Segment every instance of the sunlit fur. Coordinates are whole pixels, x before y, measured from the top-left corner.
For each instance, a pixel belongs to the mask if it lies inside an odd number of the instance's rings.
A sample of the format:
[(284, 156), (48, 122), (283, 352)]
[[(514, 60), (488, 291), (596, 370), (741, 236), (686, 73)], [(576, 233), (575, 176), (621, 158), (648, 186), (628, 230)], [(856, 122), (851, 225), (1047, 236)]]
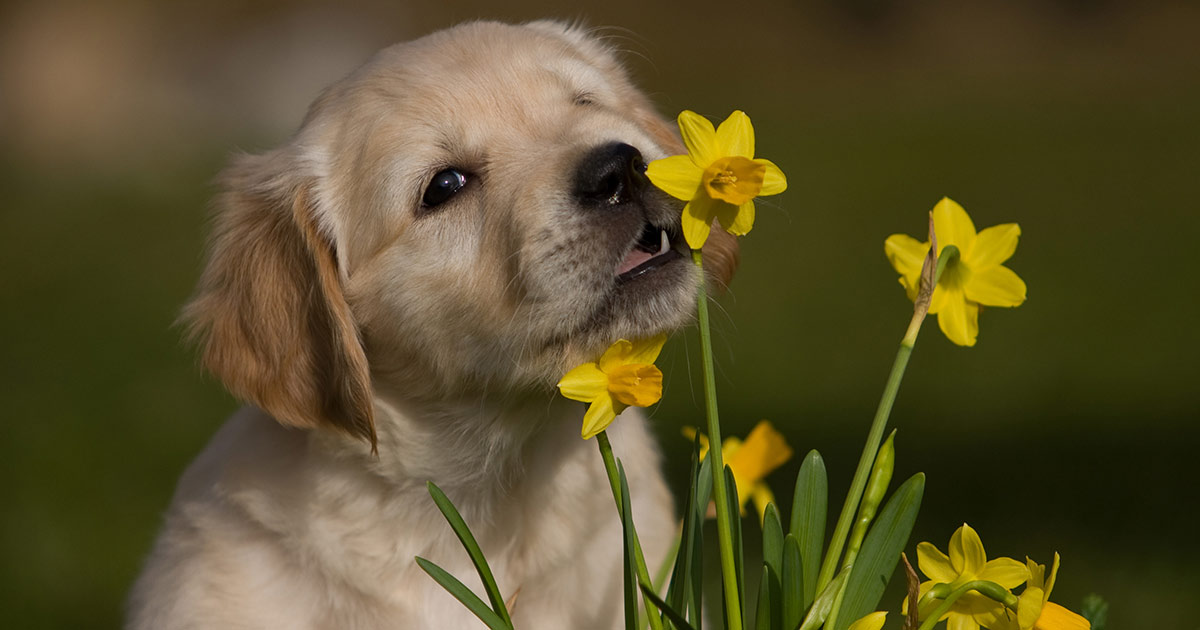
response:
[[(318, 97), (296, 136), (274, 152), (237, 158), (223, 176), (208, 264), (184, 317), (206, 367), (248, 405), (231, 418), (182, 477), (151, 556), (131, 593), (129, 628), (477, 628), (479, 622), (417, 567), (413, 556), (427, 557), (478, 590), (479, 582), (463, 550), (426, 493), (425, 481), (436, 481), (460, 509), (480, 541), (520, 628), (621, 628), (621, 528), (595, 443), (578, 437), (584, 405), (556, 396), (553, 385), (568, 368), (593, 358), (618, 337), (644, 337), (686, 325), (695, 304), (696, 271), (685, 259), (623, 287), (613, 273), (646, 222), (677, 223), (680, 203), (649, 190), (635, 209), (582, 208), (570, 188), (582, 155), (611, 141), (633, 145), (649, 160), (681, 152), (677, 133), (631, 84), (607, 47), (584, 31), (554, 22), (516, 26), (474, 22), (387, 49)], [(633, 490), (633, 507), (649, 565), (656, 568), (675, 533), (672, 502), (660, 474), (657, 450), (640, 414), (630, 409), (609, 430)], [(421, 208), (422, 193), (430, 177), (449, 166), (468, 172), (468, 185), (443, 205)], [(736, 242), (718, 229), (705, 251), (713, 284), (726, 283), (737, 261)]]

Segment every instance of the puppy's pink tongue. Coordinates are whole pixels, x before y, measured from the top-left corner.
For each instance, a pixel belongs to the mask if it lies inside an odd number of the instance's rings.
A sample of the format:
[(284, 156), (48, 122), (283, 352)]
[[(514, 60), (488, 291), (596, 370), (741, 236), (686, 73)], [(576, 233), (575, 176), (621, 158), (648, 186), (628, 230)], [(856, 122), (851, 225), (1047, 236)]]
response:
[(635, 248), (627, 255), (618, 267), (616, 271), (616, 275), (621, 275), (633, 269), (652, 258), (654, 254), (640, 250)]

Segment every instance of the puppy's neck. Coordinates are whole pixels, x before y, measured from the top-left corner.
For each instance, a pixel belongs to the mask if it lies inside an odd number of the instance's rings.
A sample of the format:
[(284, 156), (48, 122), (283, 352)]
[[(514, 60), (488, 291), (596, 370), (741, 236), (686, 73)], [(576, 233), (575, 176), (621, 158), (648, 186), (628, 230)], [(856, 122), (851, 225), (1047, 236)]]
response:
[(462, 489), (470, 489), (469, 495), (477, 497), (481, 504), (473, 507), (487, 511), (486, 503), (501, 500), (523, 484), (533, 468), (549, 465), (545, 460), (569, 455), (590, 446), (578, 436), (583, 409), (580, 403), (542, 391), (498, 394), (481, 394), (446, 400), (413, 402), (385, 392), (377, 392), (376, 417), (378, 436), (378, 454), (367, 466), (395, 485), (423, 484), (431, 480), (448, 493)]

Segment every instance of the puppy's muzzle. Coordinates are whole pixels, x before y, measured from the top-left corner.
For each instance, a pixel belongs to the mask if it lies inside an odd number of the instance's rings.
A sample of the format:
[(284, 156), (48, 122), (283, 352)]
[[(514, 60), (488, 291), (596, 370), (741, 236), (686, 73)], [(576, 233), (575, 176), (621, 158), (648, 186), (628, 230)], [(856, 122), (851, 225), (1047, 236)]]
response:
[(632, 146), (622, 143), (609, 143), (595, 148), (586, 154), (581, 161), (575, 176), (575, 196), (584, 206), (615, 206), (640, 199), (642, 191), (650, 184), (645, 174), (646, 164), (640, 152)]

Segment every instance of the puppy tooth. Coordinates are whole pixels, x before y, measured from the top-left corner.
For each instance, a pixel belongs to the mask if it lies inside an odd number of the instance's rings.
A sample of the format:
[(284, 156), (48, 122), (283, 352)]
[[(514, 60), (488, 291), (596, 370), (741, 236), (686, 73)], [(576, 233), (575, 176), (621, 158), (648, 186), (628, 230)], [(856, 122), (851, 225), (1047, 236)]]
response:
[(668, 234), (665, 230), (660, 230), (660, 237), (661, 239), (660, 244), (660, 248), (656, 255), (660, 255), (665, 253), (669, 250), (670, 246)]

